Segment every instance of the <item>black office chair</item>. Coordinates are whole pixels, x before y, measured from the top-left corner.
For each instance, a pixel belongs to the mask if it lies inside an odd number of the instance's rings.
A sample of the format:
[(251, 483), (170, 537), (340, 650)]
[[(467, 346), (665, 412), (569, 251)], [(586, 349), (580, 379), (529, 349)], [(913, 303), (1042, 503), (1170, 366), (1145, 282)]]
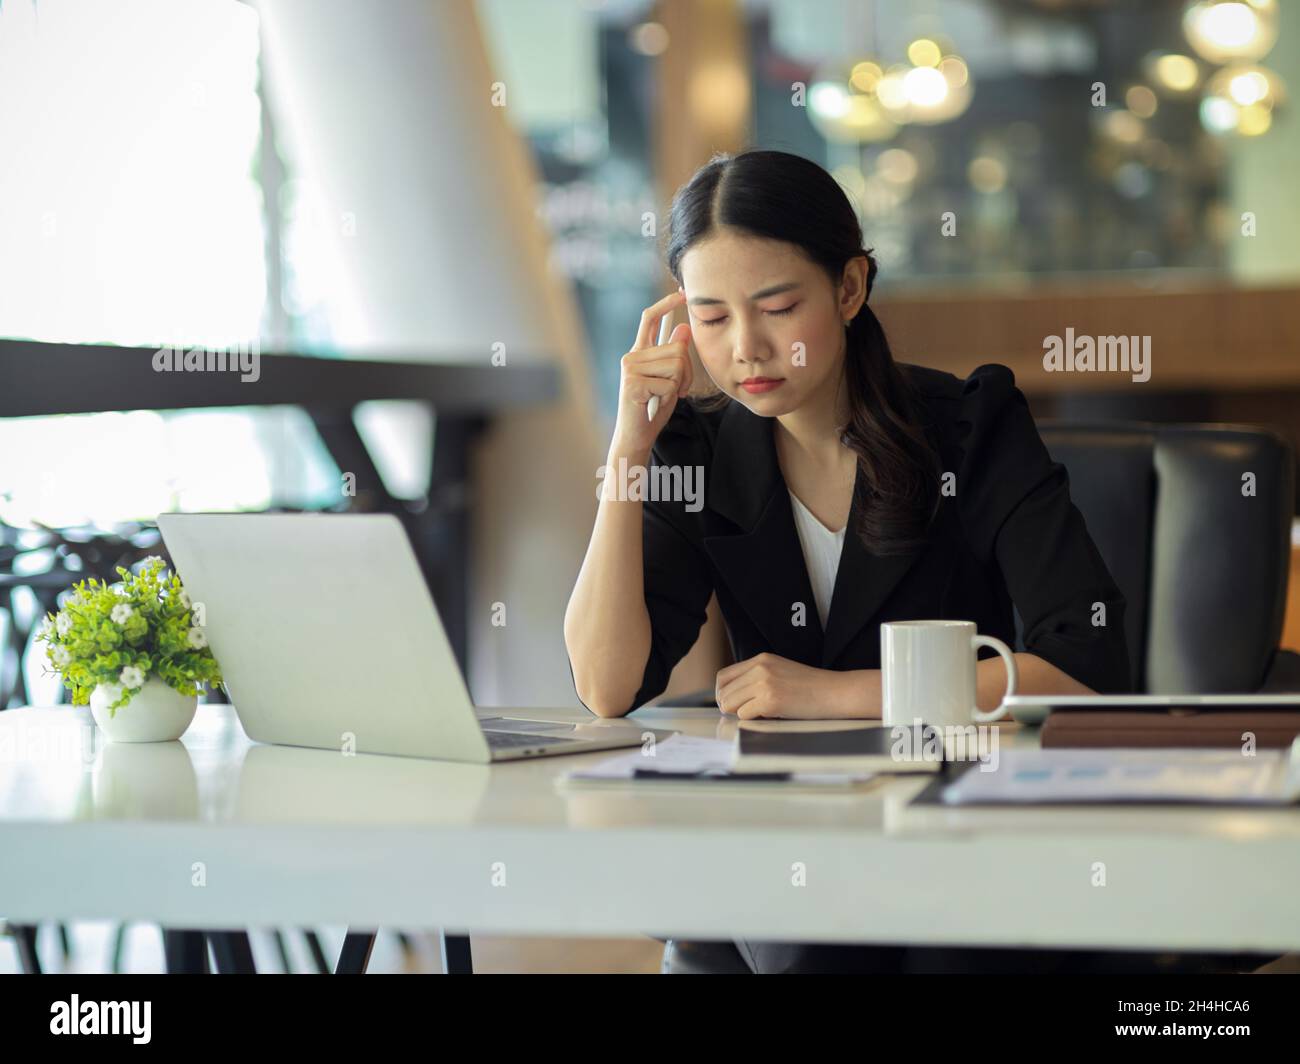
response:
[(1071, 496), (1127, 602), (1126, 631), (1136, 693), (1242, 693), (1263, 690), (1300, 690), (1300, 656), (1278, 649), (1285, 613), (1295, 501), (1294, 453), (1288, 440), (1266, 429), (1251, 426), (1130, 423), (1085, 424), (1045, 421), (1038, 426), (1051, 456), (1069, 471)]
[[(1092, 424), (1041, 421), (1038, 428), (1052, 458), (1068, 469), (1071, 496), (1127, 602), (1126, 627), (1135, 693), (1240, 693), (1264, 690), (1300, 692), (1300, 655), (1279, 649), (1287, 592), (1295, 498), (1295, 458), (1290, 442), (1270, 430), (1248, 426), (1105, 422)], [(687, 941), (667, 939), (662, 970), (666, 974), (749, 973), (749, 967), (731, 941)], [(714, 705), (712, 690), (660, 700), (675, 705)]]

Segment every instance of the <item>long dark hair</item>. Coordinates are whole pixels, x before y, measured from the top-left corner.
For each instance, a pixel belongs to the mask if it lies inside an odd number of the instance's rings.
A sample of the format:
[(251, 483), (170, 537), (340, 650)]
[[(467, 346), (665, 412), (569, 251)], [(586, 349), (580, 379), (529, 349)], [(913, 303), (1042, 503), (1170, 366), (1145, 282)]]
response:
[[(862, 255), (868, 259), (867, 297), (878, 269), (872, 250), (864, 248), (861, 228), (851, 203), (835, 179), (819, 165), (793, 154), (767, 150), (748, 150), (734, 155), (718, 154), (696, 172), (673, 198), (665, 253), (669, 271), (681, 285), (680, 260), (691, 246), (724, 227), (796, 245), (838, 285), (849, 260)], [(850, 412), (842, 440), (856, 455), (865, 494), (856, 485), (854, 502), (862, 518), (855, 530), (869, 551), (878, 554), (908, 553), (923, 543), (939, 502), (938, 458), (925, 433), (915, 392), (893, 359), (883, 328), (865, 300), (848, 327), (844, 377)], [(731, 401), (720, 392), (714, 402)]]

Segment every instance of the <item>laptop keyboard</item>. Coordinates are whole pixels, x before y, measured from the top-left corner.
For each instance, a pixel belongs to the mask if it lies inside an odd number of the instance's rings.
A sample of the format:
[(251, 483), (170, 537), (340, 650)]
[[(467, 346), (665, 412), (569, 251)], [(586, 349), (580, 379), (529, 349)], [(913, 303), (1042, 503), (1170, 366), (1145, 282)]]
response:
[(490, 749), (496, 750), (513, 749), (523, 747), (564, 744), (578, 742), (578, 740), (545, 735), (529, 734), (484, 729), (483, 733), (487, 740)]

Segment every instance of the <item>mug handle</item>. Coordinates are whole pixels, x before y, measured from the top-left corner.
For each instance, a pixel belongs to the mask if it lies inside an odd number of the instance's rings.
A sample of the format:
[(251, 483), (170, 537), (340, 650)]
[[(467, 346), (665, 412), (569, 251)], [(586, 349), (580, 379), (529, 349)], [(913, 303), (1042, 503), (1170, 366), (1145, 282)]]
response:
[(1018, 669), (1012, 652), (1006, 644), (997, 638), (978, 634), (972, 637), (972, 653), (982, 646), (992, 648), (1001, 656), (1008, 672), (1008, 680), (1002, 703), (995, 710), (984, 712), (973, 706), (971, 715), (976, 723), (990, 723), (1001, 719), (1009, 712), (1004, 699), (1015, 694), (1018, 684)]

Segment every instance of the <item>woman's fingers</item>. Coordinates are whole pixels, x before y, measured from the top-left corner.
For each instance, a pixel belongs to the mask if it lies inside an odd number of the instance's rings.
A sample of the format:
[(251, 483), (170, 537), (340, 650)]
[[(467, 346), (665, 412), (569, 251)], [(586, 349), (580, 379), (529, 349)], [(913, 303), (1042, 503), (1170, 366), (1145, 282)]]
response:
[(716, 681), (719, 689), (740, 675), (750, 670), (756, 665), (766, 660), (766, 655), (761, 654), (724, 667), (718, 672)]
[(647, 376), (630, 381), (625, 391), (626, 397), (634, 403), (643, 405), (647, 403), (652, 396), (657, 396), (660, 401), (660, 410), (667, 403), (670, 398), (675, 399), (677, 394), (677, 385), (671, 378), (664, 378)]
[[(647, 404), (646, 416), (651, 423), (656, 421), (668, 396), (679, 398), (688, 393), (691, 376), (690, 361), (683, 343), (672, 343), (640, 351), (633, 351), (624, 356), (622, 393), (628, 401), (639, 404)], [(663, 387), (648, 385), (648, 381), (663, 381)]]
[(759, 656), (728, 666), (718, 672), (715, 682), (715, 697), (720, 707), (725, 704), (734, 709), (733, 702), (737, 694), (762, 679), (766, 674), (766, 670), (755, 668), (759, 663)]
[(668, 312), (685, 301), (684, 293), (679, 289), (644, 310), (642, 314), (635, 344), (632, 350), (641, 350), (655, 345), (659, 320)]
[[(686, 383), (689, 371), (684, 364), (689, 361), (679, 354), (667, 354), (660, 357), (640, 357), (629, 364), (635, 375), (668, 378), (680, 384)], [(637, 356), (649, 356), (650, 352), (641, 352)], [(663, 351), (661, 347), (650, 351)]]
[(779, 718), (786, 715), (781, 712), (773, 712), (773, 707), (760, 698), (756, 696), (749, 699), (742, 705), (737, 708), (736, 714), (737, 718), (742, 720), (753, 719), (761, 719), (770, 716)]
[[(684, 396), (689, 393), (693, 385), (693, 365), (689, 351), (689, 346), (686, 345), (682, 361), (685, 373), (679, 395)], [(670, 338), (670, 342), (678, 342), (688, 345), (692, 335), (689, 324), (680, 322), (674, 329)]]
[(723, 712), (734, 713), (757, 694), (761, 678), (751, 670), (734, 679), (729, 683), (719, 688), (716, 696), (719, 707)]

